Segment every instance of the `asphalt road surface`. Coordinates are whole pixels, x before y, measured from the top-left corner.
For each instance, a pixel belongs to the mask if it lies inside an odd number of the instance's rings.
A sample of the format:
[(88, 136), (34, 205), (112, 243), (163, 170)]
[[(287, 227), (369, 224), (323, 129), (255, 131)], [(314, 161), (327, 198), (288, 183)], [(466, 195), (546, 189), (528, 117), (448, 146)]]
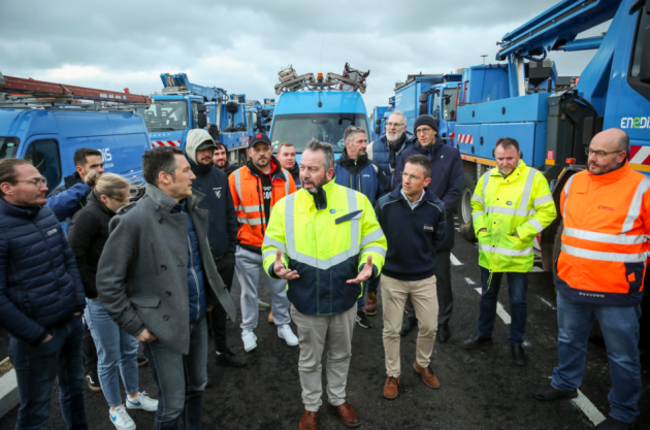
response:
[[(569, 429), (574, 430), (589, 429), (609, 411), (607, 395), (611, 387), (606, 353), (603, 345), (590, 342), (585, 379), (580, 389), (583, 394), (579, 402), (568, 400), (544, 404), (533, 399), (533, 392), (549, 383), (553, 368), (557, 363), (557, 328), (554, 290), (551, 275), (541, 272), (531, 272), (528, 295), (528, 324), (525, 338), (530, 364), (522, 369), (513, 364), (508, 343), (508, 326), (500, 316), (496, 319), (493, 346), (468, 352), (458, 345), (476, 332), (480, 296), (476, 289), (480, 283), (476, 246), (465, 241), (458, 234), (453, 254), (461, 265), (452, 265), (452, 277), (455, 299), (451, 324), (452, 338), (447, 344), (435, 343), (432, 366), (442, 385), (436, 391), (425, 386), (412, 367), (415, 355), (416, 331), (402, 339), (402, 373), (399, 396), (393, 400), (384, 399), (382, 391), (385, 377), (381, 306), (377, 316), (370, 318), (375, 326), (370, 329), (354, 328), (353, 353), (347, 387), (348, 401), (359, 414), (364, 429)], [(235, 353), (247, 356), (248, 366), (243, 369), (218, 367), (211, 355), (208, 370), (214, 385), (206, 391), (203, 421), (205, 429), (251, 430), (297, 429), (303, 409), (297, 366), (299, 347), (289, 347), (277, 336), (275, 327), (266, 322), (268, 312), (261, 312), (257, 333), (259, 346), (253, 353), (244, 354), (238, 326), (229, 322), (229, 344)], [(108, 417), (108, 407), (103, 395), (87, 389), (85, 406), (90, 429), (114, 429)], [(642, 412), (637, 421), (639, 429), (650, 429), (650, 364), (645, 356), (642, 366), (644, 390), (639, 405)], [(326, 407), (322, 407), (318, 421), (319, 430), (346, 428)], [(140, 369), (140, 388), (155, 397), (158, 393), (149, 367)], [(49, 429), (64, 429), (55, 387)], [(153, 414), (134, 410), (131, 414), (139, 429), (153, 429)], [(16, 409), (0, 420), (0, 430), (14, 429)], [(507, 288), (502, 288), (499, 299), (506, 311), (502, 314), (507, 320), (509, 309)], [(266, 279), (262, 279), (260, 297), (270, 301)], [(236, 280), (232, 295), (238, 308), (240, 287)]]

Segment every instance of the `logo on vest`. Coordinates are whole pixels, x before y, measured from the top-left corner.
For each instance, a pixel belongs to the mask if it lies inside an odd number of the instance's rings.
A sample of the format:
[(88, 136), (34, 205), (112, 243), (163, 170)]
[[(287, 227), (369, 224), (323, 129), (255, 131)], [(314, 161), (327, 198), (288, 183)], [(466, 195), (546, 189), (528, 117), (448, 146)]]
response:
[(602, 205), (598, 205), (598, 207), (596, 208), (603, 210), (612, 211), (613, 213), (614, 209), (614, 208)]
[(213, 188), (213, 192), (214, 191), (217, 198), (219, 199), (221, 198), (222, 188), (223, 187), (215, 187), (217, 188)]
[(434, 227), (433, 226), (425, 225), (424, 226), (424, 230), (427, 231), (434, 231)]
[(54, 228), (52, 229), (48, 231), (47, 230), (47, 235), (50, 236), (51, 236), (56, 233), (57, 233), (58, 229), (56, 228)]
[(512, 206), (513, 204), (513, 202), (512, 201), (508, 201), (505, 203), (509, 206)]

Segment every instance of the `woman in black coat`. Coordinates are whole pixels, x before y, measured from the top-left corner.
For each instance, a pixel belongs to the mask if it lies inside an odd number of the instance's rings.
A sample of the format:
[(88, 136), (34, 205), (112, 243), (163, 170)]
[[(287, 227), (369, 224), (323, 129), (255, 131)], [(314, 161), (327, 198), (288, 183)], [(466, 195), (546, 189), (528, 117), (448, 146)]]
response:
[[(137, 361), (138, 343), (136, 339), (124, 331), (112, 320), (99, 301), (96, 285), (97, 266), (102, 252), (109, 235), (109, 223), (115, 212), (128, 203), (131, 195), (131, 183), (122, 176), (108, 173), (101, 175), (91, 171), (86, 178), (86, 183), (92, 190), (87, 199), (87, 205), (73, 217), (68, 235), (68, 242), (75, 254), (87, 299), (87, 306), (84, 315), (97, 349), (98, 357), (98, 378), (110, 408), (109, 417), (117, 429), (135, 429), (135, 424), (126, 411), (126, 409), (143, 409), (150, 412), (157, 411), (158, 401), (150, 398), (138, 389), (138, 365)], [(119, 381), (121, 375), (127, 394), (126, 408), (122, 400)]]

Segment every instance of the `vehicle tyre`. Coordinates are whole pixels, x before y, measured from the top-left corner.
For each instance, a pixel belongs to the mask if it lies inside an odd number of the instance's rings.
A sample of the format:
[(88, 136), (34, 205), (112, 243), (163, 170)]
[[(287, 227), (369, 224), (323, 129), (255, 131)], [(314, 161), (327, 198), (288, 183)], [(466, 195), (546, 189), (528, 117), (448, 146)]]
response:
[(477, 241), (474, 230), (472, 216), (471, 199), (474, 193), (476, 186), (476, 180), (467, 170), (463, 175), (463, 186), (457, 209), (457, 213), (460, 233), (463, 238), (470, 242), (475, 242)]
[[(557, 278), (557, 267), (556, 262), (559, 256), (561, 249), (561, 241), (563, 229), (563, 221), (560, 221), (557, 228), (553, 245), (553, 251), (552, 268), (554, 283)], [(604, 340), (602, 332), (598, 320), (594, 320), (593, 326), (589, 336), (589, 341), (599, 342), (603, 342)]]

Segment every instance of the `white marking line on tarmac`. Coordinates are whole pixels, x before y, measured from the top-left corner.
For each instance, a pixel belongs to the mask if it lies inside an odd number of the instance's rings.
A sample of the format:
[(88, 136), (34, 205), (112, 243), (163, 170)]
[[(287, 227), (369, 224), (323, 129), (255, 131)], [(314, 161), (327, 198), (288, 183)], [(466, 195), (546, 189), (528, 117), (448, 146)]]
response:
[(536, 273), (540, 272), (544, 272), (544, 270), (542, 268), (535, 266), (531, 269), (530, 273), (531, 272)]
[[(503, 320), (505, 324), (510, 325), (511, 323), (511, 318), (501, 303), (497, 302), (497, 315)], [(475, 288), (476, 291), (480, 294), (482, 294), (482, 289), (480, 288)]]
[(555, 307), (549, 302), (543, 298), (539, 296), (538, 297), (539, 299), (554, 310), (557, 308)]
[(465, 281), (470, 285), (475, 285), (475, 282), (471, 279), (467, 277), (465, 277)]
[(459, 266), (464, 265), (452, 254), (454, 253), (450, 253), (450, 257), (451, 263), (455, 266)]
[(585, 395), (579, 390), (577, 390), (578, 396), (577, 398), (573, 399), (574, 404), (585, 414), (594, 425), (598, 425), (605, 420), (605, 417)]

